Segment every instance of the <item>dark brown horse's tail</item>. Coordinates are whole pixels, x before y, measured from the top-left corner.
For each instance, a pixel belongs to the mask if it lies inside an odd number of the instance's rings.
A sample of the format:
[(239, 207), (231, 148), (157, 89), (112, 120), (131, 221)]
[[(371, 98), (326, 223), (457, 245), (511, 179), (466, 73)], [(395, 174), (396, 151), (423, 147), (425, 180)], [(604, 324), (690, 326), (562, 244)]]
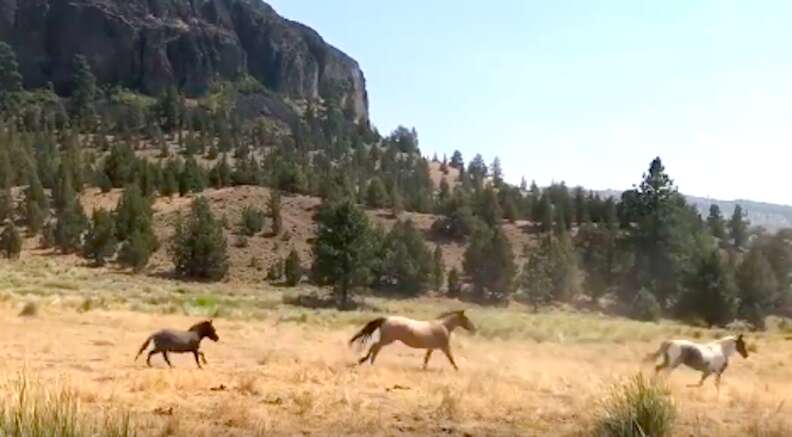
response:
[(135, 362), (143, 352), (148, 347), (154, 336), (152, 335), (148, 337), (141, 347), (135, 358)]
[(355, 336), (350, 339), (349, 345), (355, 344), (354, 343), (359, 340), (363, 344), (365, 344), (375, 331), (380, 328), (386, 319), (382, 317), (373, 320), (367, 323)]

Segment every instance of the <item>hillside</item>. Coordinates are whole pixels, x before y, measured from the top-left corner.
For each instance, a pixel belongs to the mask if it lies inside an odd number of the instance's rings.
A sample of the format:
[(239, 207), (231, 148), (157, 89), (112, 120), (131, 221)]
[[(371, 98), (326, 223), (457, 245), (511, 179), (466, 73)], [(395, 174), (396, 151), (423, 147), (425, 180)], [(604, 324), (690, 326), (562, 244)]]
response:
[[(100, 86), (123, 87), (156, 96), (172, 86), (176, 86), (187, 96), (204, 96), (217, 80), (234, 81), (249, 75), (283, 99), (334, 99), (359, 122), (368, 123), (368, 100), (364, 76), (356, 61), (326, 42), (312, 29), (281, 17), (267, 4), (258, 0), (80, 0), (0, 0), (0, 40), (9, 43), (16, 52), (25, 88), (39, 88), (51, 83), (59, 94), (71, 95), (73, 90), (74, 55), (85, 55)], [(273, 104), (261, 98), (259, 111), (264, 112)]]
[[(730, 217), (733, 213), (735, 206), (739, 204), (747, 213), (748, 217), (752, 225), (762, 227), (771, 232), (786, 228), (792, 228), (792, 206), (767, 203), (743, 199), (727, 201), (708, 198), (686, 195), (686, 198), (689, 203), (695, 205), (702, 215), (705, 216), (709, 213), (710, 206), (714, 204), (718, 205), (725, 217)], [(623, 191), (611, 190), (604, 190), (599, 192), (601, 196), (606, 197), (612, 196), (618, 199), (621, 195)]]

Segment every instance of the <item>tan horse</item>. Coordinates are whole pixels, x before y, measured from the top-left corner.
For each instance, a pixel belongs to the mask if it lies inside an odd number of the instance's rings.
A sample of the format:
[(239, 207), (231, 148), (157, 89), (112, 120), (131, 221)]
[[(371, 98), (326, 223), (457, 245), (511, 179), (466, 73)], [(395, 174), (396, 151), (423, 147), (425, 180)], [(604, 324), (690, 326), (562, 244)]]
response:
[(475, 327), (462, 310), (441, 314), (438, 319), (431, 321), (420, 321), (398, 316), (392, 316), (375, 319), (368, 323), (349, 341), (350, 346), (359, 340), (362, 345), (366, 343), (378, 328), (380, 337), (378, 342), (372, 344), (366, 356), (359, 360), (359, 364), (363, 364), (369, 357), (372, 366), (381, 348), (398, 340), (409, 347), (427, 350), (424, 360), (423, 368), (426, 369), (433, 351), (437, 349), (442, 350), (456, 371), (458, 369), (450, 350), (450, 335), (457, 327), (461, 327), (471, 332), (475, 332)]

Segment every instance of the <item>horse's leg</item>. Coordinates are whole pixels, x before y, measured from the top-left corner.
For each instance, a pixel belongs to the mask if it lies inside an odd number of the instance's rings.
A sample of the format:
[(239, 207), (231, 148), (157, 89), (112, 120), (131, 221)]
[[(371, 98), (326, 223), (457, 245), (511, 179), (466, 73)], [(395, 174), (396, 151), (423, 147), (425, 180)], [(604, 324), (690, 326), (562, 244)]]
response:
[(701, 387), (707, 378), (710, 376), (711, 372), (709, 371), (705, 371), (702, 375), (702, 376), (698, 384), (691, 384), (687, 386), (689, 387), (693, 387), (693, 388), (697, 387)]
[(663, 362), (655, 366), (655, 368), (656, 374), (670, 366), (669, 365), (669, 358), (667, 353), (663, 353)]
[(371, 355), (375, 345), (372, 345), (369, 349), (366, 355), (358, 360), (358, 364), (361, 365), (367, 361)]
[(199, 351), (198, 352), (202, 360), (204, 365), (207, 365), (208, 363), (203, 352)]
[(193, 351), (194, 356), (196, 364), (200, 370), (202, 368), (201, 364), (199, 360), (199, 352), (197, 351)]
[(427, 369), (428, 363), (432, 354), (433, 350), (434, 349), (428, 349), (426, 353), (424, 361), (423, 368), (425, 370)]
[(373, 365), (377, 356), (381, 349), (384, 345), (381, 343), (376, 343), (372, 348), (371, 352), (370, 363), (372, 365)]
[(454, 368), (454, 369), (458, 371), (459, 370), (457, 366), (451, 353), (450, 349), (447, 345), (446, 347), (442, 348), (442, 350)]
[(151, 361), (150, 363), (151, 357), (155, 354), (159, 352), (160, 351), (155, 350), (151, 350), (153, 351), (150, 351), (147, 357), (147, 360), (146, 360), (148, 367), (151, 367)]
[(168, 356), (167, 351), (163, 350), (162, 353), (164, 359), (168, 365), (168, 366), (172, 368), (173, 367), (170, 361)]

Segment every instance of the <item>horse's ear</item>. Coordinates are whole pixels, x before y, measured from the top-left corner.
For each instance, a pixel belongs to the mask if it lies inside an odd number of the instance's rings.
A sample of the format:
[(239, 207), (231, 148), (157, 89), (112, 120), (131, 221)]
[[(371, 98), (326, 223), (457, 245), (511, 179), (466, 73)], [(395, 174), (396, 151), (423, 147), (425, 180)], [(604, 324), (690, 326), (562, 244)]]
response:
[(743, 334), (741, 333), (740, 333), (737, 338), (738, 341), (742, 341), (744, 338)]

